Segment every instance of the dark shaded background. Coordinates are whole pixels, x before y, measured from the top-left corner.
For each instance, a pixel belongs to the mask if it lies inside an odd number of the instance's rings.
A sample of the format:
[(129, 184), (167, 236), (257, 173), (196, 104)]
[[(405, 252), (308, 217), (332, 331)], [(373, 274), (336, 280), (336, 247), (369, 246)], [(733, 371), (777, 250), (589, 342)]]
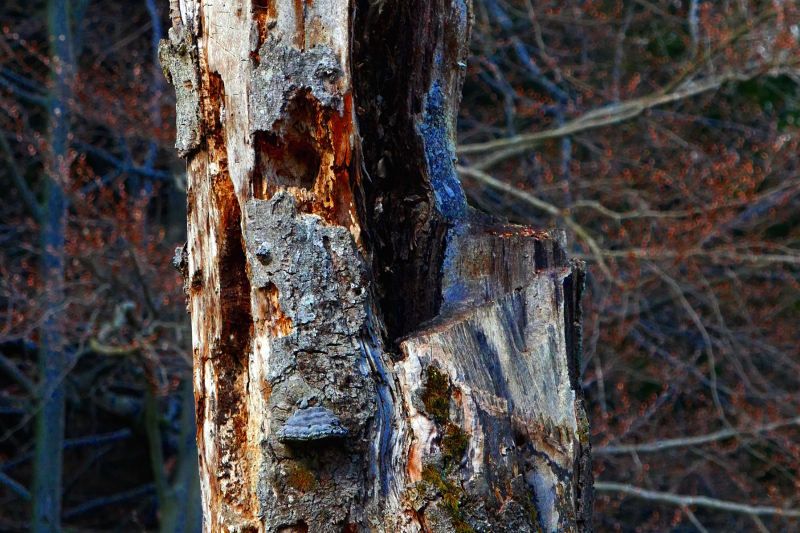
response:
[[(596, 528), (601, 531), (795, 531), (799, 520), (776, 515), (775, 508), (800, 509), (798, 353), (800, 179), (798, 165), (800, 114), (800, 15), (797, 3), (744, 0), (474, 0), (475, 24), (459, 125), (461, 179), (473, 206), (537, 228), (565, 227), (575, 255), (591, 266), (585, 297), (583, 379), (590, 405), (597, 485)], [(174, 94), (157, 65), (156, 46), (167, 25), (167, 0), (55, 0), (26, 2), (5, 0), (0, 8), (0, 471), (0, 531), (197, 531), (199, 506), (191, 388), (190, 330), (179, 277), (170, 261), (185, 234), (185, 173), (174, 151)], [(664, 494), (709, 497), (709, 505), (682, 505), (664, 500)], [(724, 510), (714, 508), (721, 500), (735, 505)]]

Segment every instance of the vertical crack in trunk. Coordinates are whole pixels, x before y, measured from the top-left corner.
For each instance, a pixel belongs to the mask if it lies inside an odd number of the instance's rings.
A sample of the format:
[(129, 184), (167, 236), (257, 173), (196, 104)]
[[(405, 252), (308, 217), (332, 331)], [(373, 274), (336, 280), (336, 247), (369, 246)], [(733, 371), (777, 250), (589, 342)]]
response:
[(438, 35), (443, 31), (442, 2), (386, 2), (375, 4), (362, 0), (356, 2), (354, 34), (361, 37), (353, 40), (354, 85), (364, 164), (369, 179), (364, 181), (365, 216), (374, 248), (373, 272), (389, 339), (395, 339), (413, 330), (423, 322), (434, 318), (441, 303), (438, 273), (444, 257), (447, 223), (437, 207), (426, 164), (424, 140), (418, 131), (418, 120), (424, 109), (426, 94), (437, 74), (434, 63), (439, 41)]
[(199, 424), (198, 441), (209, 453), (201, 454), (201, 465), (204, 475), (204, 499), (217, 502), (209, 514), (213, 520), (222, 521), (247, 513), (252, 506), (251, 469), (256, 464), (252, 452), (253, 446), (248, 437), (249, 416), (248, 401), (249, 361), (252, 351), (253, 323), (250, 300), (251, 291), (242, 232), (242, 215), (229, 170), (226, 133), (222, 120), (225, 97), (224, 81), (217, 73), (205, 72), (202, 78), (202, 111), (204, 136), (201, 150), (192, 158), (190, 168), (196, 168), (198, 179), (193, 181), (190, 191), (190, 250), (194, 252), (194, 268), (190, 292), (194, 303), (193, 310), (203, 342), (195, 350), (195, 370), (201, 373), (204, 385), (196, 388)]
[(247, 391), (253, 324), (250, 307), (250, 285), (247, 273), (241, 226), (241, 215), (230, 178), (226, 172), (221, 172), (214, 181), (213, 186), (221, 216), (220, 224), (222, 232), (219, 244), (219, 267), (221, 274), (219, 282), (220, 316), (220, 336), (216, 346), (212, 347), (211, 362), (217, 387), (215, 407), (218, 447), (225, 450), (223, 463), (227, 468), (217, 472), (222, 497), (235, 506), (246, 505), (249, 499), (249, 486), (240, 484), (240, 480), (248, 478), (248, 469), (252, 466), (247, 456), (248, 448), (248, 412)]

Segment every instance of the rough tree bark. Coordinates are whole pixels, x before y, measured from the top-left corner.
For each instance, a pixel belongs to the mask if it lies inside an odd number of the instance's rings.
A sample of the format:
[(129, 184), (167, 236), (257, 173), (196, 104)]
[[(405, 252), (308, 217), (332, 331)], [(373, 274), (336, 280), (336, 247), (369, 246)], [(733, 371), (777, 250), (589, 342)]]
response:
[(472, 20), (471, 5), (460, 0), (173, 0), (171, 38), (160, 45), (161, 63), (177, 94), (177, 148), (188, 161), (188, 243), (175, 258), (185, 276), (192, 321), (195, 392), (205, 531), (276, 532), (393, 531), (591, 531), (592, 477), (587, 423), (579, 379), (583, 264), (567, 261), (563, 234), (516, 227), (469, 209), (454, 170), (455, 123)]

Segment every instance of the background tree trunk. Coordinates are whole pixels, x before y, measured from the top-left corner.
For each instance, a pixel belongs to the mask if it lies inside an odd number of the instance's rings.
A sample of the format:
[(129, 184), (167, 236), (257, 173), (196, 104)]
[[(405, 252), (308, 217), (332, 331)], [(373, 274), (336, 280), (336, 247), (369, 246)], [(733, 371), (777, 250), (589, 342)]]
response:
[(50, 55), (54, 65), (48, 115), (50, 147), (47, 159), (44, 201), (44, 207), (40, 212), (42, 258), (41, 262), (42, 278), (46, 282), (39, 350), (39, 403), (36, 418), (36, 431), (34, 473), (32, 480), (32, 497), (31, 532), (56, 532), (61, 530), (61, 512), (64, 428), (66, 411), (64, 381), (69, 364), (64, 344), (64, 331), (61, 316), (65, 309), (64, 280), (64, 250), (66, 238), (67, 199), (62, 189), (69, 181), (69, 154), (71, 82), (74, 71), (71, 22), (72, 15), (67, 0), (50, 0), (47, 7), (48, 25), (51, 41)]
[(587, 423), (579, 379), (582, 265), (566, 261), (564, 236), (510, 225), (469, 209), (455, 173), (455, 125), (472, 18), (471, 5), (460, 1), (393, 1), (277, 0), (174, 2), (170, 39), (160, 46), (161, 63), (177, 94), (177, 148), (188, 160), (188, 243), (176, 260), (184, 269), (192, 319), (195, 390), (205, 531), (591, 531), (592, 476)]

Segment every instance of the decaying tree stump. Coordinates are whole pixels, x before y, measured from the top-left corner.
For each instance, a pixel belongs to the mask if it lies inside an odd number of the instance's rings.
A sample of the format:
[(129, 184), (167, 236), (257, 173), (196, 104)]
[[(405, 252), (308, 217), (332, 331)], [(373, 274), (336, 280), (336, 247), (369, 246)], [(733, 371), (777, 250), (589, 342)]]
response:
[(188, 240), (184, 265), (192, 321), (194, 372), (205, 530), (250, 532), (591, 531), (592, 477), (587, 422), (579, 380), (583, 264), (567, 261), (563, 234), (539, 232), (497, 221), (468, 207), (454, 168), (455, 120), (464, 74), (472, 16), (469, 2), (433, 0), (291, 0), (174, 0), (170, 38), (160, 46), (161, 63), (177, 94), (177, 150), (188, 159)]

